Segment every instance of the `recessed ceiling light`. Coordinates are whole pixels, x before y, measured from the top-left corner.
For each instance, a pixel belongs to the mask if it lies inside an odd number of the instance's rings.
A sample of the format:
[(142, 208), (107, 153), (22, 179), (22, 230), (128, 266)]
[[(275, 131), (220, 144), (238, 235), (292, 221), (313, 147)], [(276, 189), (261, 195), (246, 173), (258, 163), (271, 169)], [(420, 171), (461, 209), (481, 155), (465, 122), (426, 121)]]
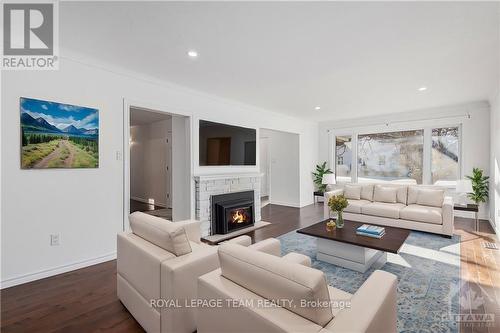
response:
[(193, 50), (189, 50), (191, 51), (187, 51), (189, 52), (187, 53), (189, 57), (194, 58), (198, 57), (198, 52), (197, 52)]
[(423, 86), (419, 88), (418, 87), (418, 91), (422, 91), (420, 92), (425, 91), (428, 89), (428, 88), (424, 86)]
[(320, 106), (317, 106), (313, 109), (318, 110), (322, 109), (321, 108)]

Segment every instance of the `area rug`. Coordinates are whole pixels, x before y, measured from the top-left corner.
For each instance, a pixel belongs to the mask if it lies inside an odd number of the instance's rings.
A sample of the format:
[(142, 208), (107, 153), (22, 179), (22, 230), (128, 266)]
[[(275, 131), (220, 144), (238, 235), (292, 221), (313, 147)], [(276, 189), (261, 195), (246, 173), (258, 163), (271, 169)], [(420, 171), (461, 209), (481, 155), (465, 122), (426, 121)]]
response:
[[(436, 235), (420, 232), (412, 231), (406, 241), (398, 255), (388, 254), (388, 262), (380, 269), (395, 274), (398, 278), (398, 319), (397, 326), (399, 332), (458, 332), (459, 329), (453, 315), (459, 313), (460, 265), (460, 236), (456, 235), (449, 239)], [(312, 266), (324, 272), (330, 285), (350, 293), (354, 294), (375, 269), (361, 273), (324, 262), (316, 260), (316, 238), (292, 231), (279, 237), (283, 253), (296, 252), (308, 255), (312, 260)]]

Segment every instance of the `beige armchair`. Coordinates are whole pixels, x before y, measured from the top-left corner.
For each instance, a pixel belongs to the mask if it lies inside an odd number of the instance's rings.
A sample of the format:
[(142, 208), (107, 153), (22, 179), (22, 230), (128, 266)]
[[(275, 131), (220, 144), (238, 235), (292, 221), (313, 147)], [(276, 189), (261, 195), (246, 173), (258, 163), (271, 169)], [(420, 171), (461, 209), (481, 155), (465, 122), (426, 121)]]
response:
[[(197, 299), (197, 277), (219, 268), (219, 263), (216, 246), (210, 246), (200, 242), (200, 222), (192, 221), (172, 222), (139, 212), (130, 215), (129, 219), (132, 231), (118, 234), (117, 239), (117, 291), (118, 297), (124, 305), (146, 331), (154, 333), (163, 332), (188, 333), (196, 331), (196, 308), (187, 306)], [(268, 253), (279, 254), (280, 250), (279, 240), (267, 240), (250, 246)], [(251, 239), (247, 236), (241, 236), (228, 242), (247, 246), (251, 244)]]
[(389, 333), (396, 332), (396, 292), (397, 280), (394, 275), (381, 271), (375, 271), (354, 295), (327, 285), (325, 275), (320, 271), (294, 261), (302, 255), (281, 258), (234, 244), (226, 244), (219, 247), (218, 252), (221, 268), (200, 277), (198, 281), (198, 298), (207, 303), (212, 301), (212, 306), (198, 307), (198, 333), (243, 332), (318, 332), (322, 333), (335, 332), (380, 332)]

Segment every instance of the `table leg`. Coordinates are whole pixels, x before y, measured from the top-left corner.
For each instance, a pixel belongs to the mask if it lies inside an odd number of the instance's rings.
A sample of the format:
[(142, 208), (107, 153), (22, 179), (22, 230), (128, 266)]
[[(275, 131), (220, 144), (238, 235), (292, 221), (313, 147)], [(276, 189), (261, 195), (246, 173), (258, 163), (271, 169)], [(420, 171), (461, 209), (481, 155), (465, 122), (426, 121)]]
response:
[(479, 225), (478, 212), (475, 212), (475, 231), (478, 232), (479, 232)]

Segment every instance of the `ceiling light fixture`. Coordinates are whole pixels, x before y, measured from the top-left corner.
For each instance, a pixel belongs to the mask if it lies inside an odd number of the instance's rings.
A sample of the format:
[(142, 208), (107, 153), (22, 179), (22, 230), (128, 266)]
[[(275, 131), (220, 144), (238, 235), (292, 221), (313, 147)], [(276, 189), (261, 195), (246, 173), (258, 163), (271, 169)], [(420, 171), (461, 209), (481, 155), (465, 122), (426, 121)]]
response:
[(313, 109), (318, 110), (322, 109), (321, 108), (320, 106), (317, 106)]
[(423, 86), (419, 88), (418, 87), (418, 91), (422, 92), (427, 90), (428, 88), (424, 86)]
[(189, 50), (191, 51), (187, 51), (189, 52), (187, 53), (189, 57), (194, 58), (198, 57), (198, 52), (197, 52), (193, 50)]

